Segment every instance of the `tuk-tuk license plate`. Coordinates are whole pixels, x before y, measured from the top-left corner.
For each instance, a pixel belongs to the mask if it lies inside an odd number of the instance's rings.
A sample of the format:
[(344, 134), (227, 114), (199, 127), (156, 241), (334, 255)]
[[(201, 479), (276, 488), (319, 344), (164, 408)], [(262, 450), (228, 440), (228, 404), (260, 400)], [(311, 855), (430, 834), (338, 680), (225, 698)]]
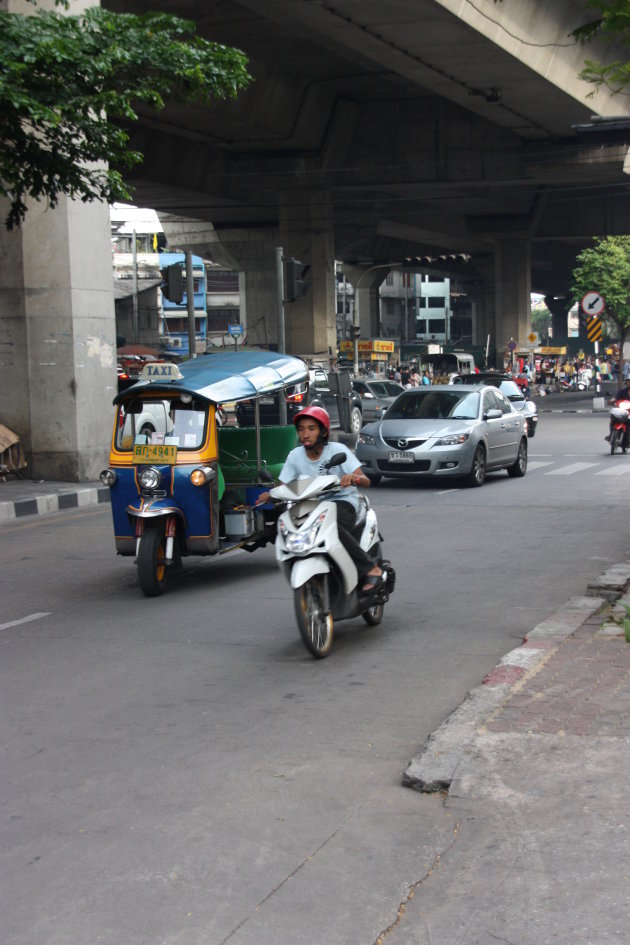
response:
[(389, 451), (389, 462), (396, 463), (413, 464), (415, 460), (415, 456), (412, 452), (394, 451)]
[(177, 448), (175, 445), (155, 444), (148, 444), (146, 445), (136, 444), (133, 450), (133, 463), (138, 464), (157, 463), (175, 465), (177, 454)]

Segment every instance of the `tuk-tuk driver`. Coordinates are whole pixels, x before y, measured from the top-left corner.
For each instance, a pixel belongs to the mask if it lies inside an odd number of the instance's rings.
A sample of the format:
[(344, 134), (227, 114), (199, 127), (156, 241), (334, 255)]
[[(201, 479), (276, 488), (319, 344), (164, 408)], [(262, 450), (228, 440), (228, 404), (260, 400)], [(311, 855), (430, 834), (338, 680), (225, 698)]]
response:
[[(347, 455), (344, 463), (334, 469), (340, 474), (340, 490), (329, 498), (337, 503), (337, 523), (339, 538), (343, 546), (355, 563), (360, 576), (362, 593), (370, 593), (383, 582), (383, 571), (361, 547), (350, 531), (356, 523), (361, 501), (356, 486), (369, 487), (370, 481), (363, 471), (354, 453), (341, 443), (329, 444), (330, 420), (328, 413), (322, 408), (314, 406), (303, 410), (295, 416), (294, 423), (297, 429), (300, 445), (290, 452), (278, 477), (280, 482), (286, 483), (305, 476), (310, 478), (327, 472), (326, 465), (335, 453), (343, 452)], [(264, 492), (258, 497), (256, 505), (269, 501), (269, 492)]]

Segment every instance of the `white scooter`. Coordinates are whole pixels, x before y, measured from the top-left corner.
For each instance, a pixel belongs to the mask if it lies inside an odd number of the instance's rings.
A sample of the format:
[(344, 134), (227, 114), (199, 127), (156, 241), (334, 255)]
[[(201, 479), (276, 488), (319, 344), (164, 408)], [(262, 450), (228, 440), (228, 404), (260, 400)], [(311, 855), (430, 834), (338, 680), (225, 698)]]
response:
[[(329, 654), (333, 640), (333, 621), (347, 619), (360, 615), (371, 626), (381, 622), (384, 606), (395, 587), (395, 573), (389, 561), (383, 560), (376, 516), (366, 497), (362, 495), (362, 509), (353, 533), (364, 550), (373, 555), (384, 572), (385, 579), (377, 588), (366, 594), (360, 592), (358, 571), (354, 562), (341, 543), (338, 536), (336, 503), (326, 497), (339, 488), (339, 477), (330, 473), (312, 478), (299, 479), (273, 488), (269, 493), (274, 502), (286, 504), (286, 509), (279, 518), (275, 550), (279, 566), (294, 591), (295, 613), (304, 644), (314, 657), (323, 658)], [(346, 456), (339, 452), (327, 465), (329, 469), (344, 462)]]

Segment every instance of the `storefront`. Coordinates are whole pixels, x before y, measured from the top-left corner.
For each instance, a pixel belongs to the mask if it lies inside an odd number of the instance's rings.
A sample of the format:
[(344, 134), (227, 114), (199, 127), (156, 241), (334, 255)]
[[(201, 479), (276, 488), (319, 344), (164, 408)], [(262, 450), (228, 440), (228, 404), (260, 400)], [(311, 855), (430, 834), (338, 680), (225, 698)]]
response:
[[(384, 374), (391, 357), (392, 361), (395, 351), (395, 342), (380, 339), (358, 340), (358, 356), (360, 364), (377, 374)], [(352, 341), (341, 341), (339, 347), (340, 356), (352, 360), (354, 356), (354, 345)]]

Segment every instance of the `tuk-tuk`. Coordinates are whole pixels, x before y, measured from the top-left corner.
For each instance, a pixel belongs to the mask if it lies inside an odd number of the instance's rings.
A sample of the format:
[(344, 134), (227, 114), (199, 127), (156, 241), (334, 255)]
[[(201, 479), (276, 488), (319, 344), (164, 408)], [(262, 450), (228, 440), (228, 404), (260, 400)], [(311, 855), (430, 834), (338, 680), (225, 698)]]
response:
[[(272, 352), (253, 349), (247, 351), (210, 353), (179, 364), (147, 362), (139, 382), (115, 396), (116, 413), (108, 468), (100, 474), (101, 481), (109, 486), (117, 554), (136, 558), (140, 588), (149, 597), (163, 592), (168, 573), (179, 571), (184, 556), (224, 554), (240, 547), (252, 551), (274, 539), (278, 514), (270, 504), (256, 506), (256, 499), (277, 476), (290, 450), (298, 443), (294, 425), (260, 425), (260, 405), (289, 387), (307, 390), (308, 368), (301, 359)], [(246, 399), (254, 402), (254, 427), (219, 426), (217, 405)]]

